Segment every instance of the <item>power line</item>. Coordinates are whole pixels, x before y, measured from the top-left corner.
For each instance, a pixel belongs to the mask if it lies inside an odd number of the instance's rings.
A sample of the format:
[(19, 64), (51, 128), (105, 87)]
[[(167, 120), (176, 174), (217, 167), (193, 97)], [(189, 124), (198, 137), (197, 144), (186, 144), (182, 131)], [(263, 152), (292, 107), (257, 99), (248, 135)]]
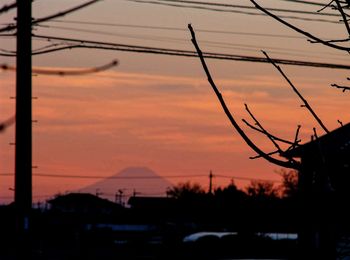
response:
[[(195, 5), (191, 5), (175, 4), (171, 3), (161, 2), (146, 0), (127, 0), (129, 1), (139, 3), (150, 4), (168, 6), (172, 7), (185, 8), (203, 10), (219, 12), (234, 13), (249, 15), (260, 16), (264, 16), (267, 14), (262, 13), (237, 10), (219, 9), (210, 7)], [(287, 19), (292, 19), (304, 21), (321, 22), (334, 23), (339, 24), (339, 21), (337, 20), (334, 21), (332, 20), (317, 18), (310, 18), (295, 16), (279, 15), (280, 18)], [(163, 0), (158, 0), (161, 1)]]
[[(322, 57), (306, 54), (305, 55), (305, 51), (294, 49), (280, 47), (262, 46), (247, 44), (241, 44), (229, 43), (213, 41), (204, 40), (200, 42), (206, 46), (217, 47), (228, 49), (240, 50), (249, 51), (260, 51), (261, 49), (265, 49), (269, 51), (274, 50), (283, 50), (288, 52), (273, 51), (273, 53), (294, 56), (311, 57), (320, 58)], [(179, 38), (171, 37), (148, 36), (142, 35), (139, 36), (137, 35), (114, 33), (98, 30), (84, 29), (70, 27), (54, 26), (42, 26), (40, 27), (58, 29), (77, 32), (83, 32), (111, 36), (124, 37), (128, 38), (137, 39), (157, 41), (173, 42), (184, 43), (188, 43), (188, 40)], [(322, 55), (327, 54), (333, 56), (343, 56), (343, 55), (332, 53), (324, 53), (323, 51)], [(11, 56), (11, 55), (4, 53), (0, 53), (0, 56)], [(319, 53), (319, 52), (308, 51), (308, 52)], [(44, 47), (41, 49), (46, 49), (49, 47)], [(294, 53), (302, 53), (298, 55)]]
[(4, 5), (4, 6), (0, 8), (0, 14), (3, 13), (10, 11), (12, 9), (16, 8), (17, 6), (17, 2), (14, 2), (14, 3), (6, 5)]
[(284, 1), (289, 2), (298, 3), (310, 5), (314, 5), (323, 7), (327, 5), (323, 3), (312, 2), (299, 0), (281, 0), (279, 1)]
[[(60, 50), (79, 48), (110, 50), (152, 54), (165, 55), (188, 57), (198, 57), (198, 54), (194, 51), (190, 51), (175, 49), (160, 48), (154, 47), (141, 46), (122, 44), (103, 42), (69, 38), (58, 37), (42, 35), (33, 35), (33, 38), (42, 39), (52, 41), (54, 40), (64, 42), (73, 42), (78, 44), (76, 45), (70, 45), (63, 47), (54, 48), (49, 50), (45, 50), (41, 52), (33, 53), (34, 54), (40, 54), (52, 52)], [(249, 62), (270, 63), (268, 59), (264, 57), (251, 56), (227, 54), (207, 52), (203, 53), (204, 57), (208, 59), (227, 60), (245, 61)], [(275, 58), (274, 61), (279, 64), (299, 66), (305, 66), (322, 68), (343, 69), (350, 69), (350, 65), (317, 62), (301, 61), (297, 60), (279, 59)]]
[[(66, 16), (66, 15), (79, 10), (96, 3), (102, 0), (91, 0), (89, 1), (84, 3), (76, 6), (72, 8), (48, 16), (33, 20), (31, 23), (33, 25), (38, 24), (42, 22), (46, 22), (53, 19), (60, 17)], [(17, 27), (18, 26), (14, 24), (10, 24), (5, 27), (0, 28), (0, 32), (15, 30)], [(16, 5), (17, 7), (17, 3), (16, 1)]]
[[(232, 4), (217, 3), (209, 2), (198, 1), (180, 0), (156, 0), (159, 2), (172, 2), (186, 4), (191, 4), (209, 6), (216, 6), (223, 7), (228, 8), (226, 7), (232, 8), (245, 9), (256, 10), (255, 6), (251, 6)], [(322, 12), (318, 12), (299, 10), (288, 9), (274, 8), (265, 8), (270, 11), (289, 13), (305, 14), (310, 15), (326, 16), (339, 17), (339, 14)], [(143, 2), (148, 2), (148, 0), (138, 0), (136, 1)], [(130, 0), (128, 1), (132, 1), (134, 0)]]
[(214, 177), (225, 178), (230, 179), (234, 179), (246, 181), (254, 181), (267, 182), (280, 183), (283, 181), (275, 180), (266, 179), (254, 178), (242, 177), (236, 176), (232, 176), (234, 177), (227, 175), (214, 175)]
[[(208, 175), (204, 174), (185, 174), (177, 175), (157, 176), (159, 175), (153, 176), (111, 176), (89, 175), (71, 175), (59, 174), (39, 173), (33, 173), (33, 176), (40, 177), (52, 178), (75, 179), (95, 179), (118, 180), (142, 180), (161, 179), (165, 178), (167, 179), (190, 178), (208, 178)], [(213, 177), (218, 178), (234, 179), (246, 181), (251, 181), (253, 180), (265, 182), (280, 182), (282, 181), (265, 179), (255, 178), (244, 177), (232, 175), (228, 175), (212, 174)], [(0, 173), (0, 176), (14, 176), (14, 173)]]
[(106, 32), (106, 31), (87, 29), (77, 28), (58, 26), (51, 26), (53, 25), (47, 26), (41, 26), (43, 25), (39, 26), (45, 28), (50, 28), (63, 30), (88, 33), (103, 35), (110, 36), (114, 36), (128, 38), (136, 39), (149, 40), (161, 41), (176, 42), (180, 42), (185, 40), (177, 38), (171, 37), (158, 36), (140, 35), (128, 34), (120, 33)]
[(53, 174), (39, 173), (35, 173), (34, 176), (42, 177), (57, 178), (66, 178), (87, 179), (124, 179), (131, 180), (136, 179), (140, 180), (155, 179), (170, 178), (174, 179), (179, 178), (183, 178), (185, 177), (190, 178), (207, 177), (207, 175), (200, 174), (196, 175), (172, 175), (161, 177), (163, 176), (108, 176), (104, 176), (76, 175), (69, 175)]
[(1, 122), (0, 123), (0, 133), (6, 130), (6, 128), (7, 128), (13, 124), (14, 124), (16, 120), (16, 116), (15, 115)]
[[(102, 26), (115, 27), (136, 28), (140, 29), (161, 30), (183, 31), (187, 32), (188, 30), (184, 28), (179, 27), (161, 26), (144, 25), (130, 24), (112, 23), (98, 22), (94, 22), (74, 20), (53, 20), (49, 22), (52, 23), (65, 23), (72, 24), (93, 25)], [(217, 34), (224, 34), (241, 35), (250, 36), (267, 37), (290, 38), (298, 39), (302, 39), (305, 37), (299, 36), (288, 35), (282, 34), (256, 33), (242, 32), (236, 31), (214, 30), (201, 29), (197, 29), (198, 32)]]
[[(141, 36), (126, 34), (114, 33), (98, 30), (85, 29), (69, 27), (55, 26), (42, 26), (40, 27), (58, 29), (77, 32), (84, 32), (88, 33), (105, 35), (110, 36), (114, 36), (130, 38), (146, 40), (152, 40), (159, 41), (163, 40), (166, 41), (183, 42), (187, 43), (190, 42), (186, 39), (177, 38), (173, 37), (163, 37), (153, 36), (139, 35)], [(233, 47), (233, 46), (246, 47), (252, 47), (256, 49), (266, 48), (280, 50), (294, 51), (298, 51), (301, 52), (301, 50), (292, 49), (288, 48), (278, 47), (263, 46), (244, 44), (235, 44), (215, 41), (211, 41), (205, 40), (200, 42), (207, 44), (214, 44), (222, 46)]]

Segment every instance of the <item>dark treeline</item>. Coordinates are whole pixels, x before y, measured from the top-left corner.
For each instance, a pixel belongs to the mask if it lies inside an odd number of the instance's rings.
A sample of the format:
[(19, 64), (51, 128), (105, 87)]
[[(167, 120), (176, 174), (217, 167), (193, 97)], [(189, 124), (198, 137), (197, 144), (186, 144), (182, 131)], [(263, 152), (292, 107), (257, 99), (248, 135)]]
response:
[[(48, 207), (33, 209), (32, 215), (31, 248), (35, 259), (105, 259), (113, 257), (120, 259), (214, 259), (248, 257), (255, 258), (278, 257), (291, 258), (295, 256), (296, 240), (273, 240), (259, 233), (298, 233), (298, 198), (296, 186), (296, 172), (281, 172), (283, 184), (276, 186), (268, 182), (253, 181), (244, 189), (238, 189), (233, 181), (225, 187), (216, 188), (209, 192), (199, 185), (191, 182), (180, 183), (168, 189), (166, 197), (131, 197), (126, 206), (87, 193), (73, 193), (57, 196), (47, 202)], [(16, 259), (16, 253), (15, 217), (14, 204), (0, 207), (0, 231), (2, 235), (0, 254), (0, 259)], [(184, 242), (184, 237), (199, 232), (229, 232), (222, 238), (211, 235), (207, 235), (191, 242)]]
[(274, 183), (265, 181), (252, 181), (248, 186), (243, 189), (237, 188), (233, 181), (225, 187), (221, 187), (214, 189), (211, 193), (206, 191), (199, 184), (188, 182), (180, 183), (167, 190), (168, 197), (174, 199), (175, 209), (174, 216), (178, 213), (184, 212), (197, 221), (207, 222), (209, 229), (211, 224), (216, 228), (220, 228), (224, 225), (228, 229), (237, 231), (242, 230), (246, 231), (277, 232), (297, 232), (298, 212), (297, 173), (294, 171), (280, 171), (283, 180), (281, 185), (274, 185)]

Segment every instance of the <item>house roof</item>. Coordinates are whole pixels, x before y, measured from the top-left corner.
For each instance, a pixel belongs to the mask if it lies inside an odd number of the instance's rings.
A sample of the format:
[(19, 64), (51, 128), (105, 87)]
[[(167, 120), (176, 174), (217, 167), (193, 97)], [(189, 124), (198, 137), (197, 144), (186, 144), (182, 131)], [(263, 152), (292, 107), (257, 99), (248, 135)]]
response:
[(342, 153), (350, 153), (350, 123), (347, 124), (332, 131), (322, 136), (321, 136), (314, 140), (299, 146), (286, 152), (284, 157), (302, 157), (308, 154), (314, 153), (316, 151), (322, 150), (322, 155), (336, 155)]
[(69, 194), (58, 196), (55, 198), (48, 201), (48, 203), (54, 206), (65, 206), (69, 205), (70, 206), (75, 205), (79, 206), (88, 205), (93, 208), (106, 208), (117, 209), (122, 208), (122, 206), (106, 199), (99, 198), (99, 197), (92, 194), (86, 193), (69, 193)]

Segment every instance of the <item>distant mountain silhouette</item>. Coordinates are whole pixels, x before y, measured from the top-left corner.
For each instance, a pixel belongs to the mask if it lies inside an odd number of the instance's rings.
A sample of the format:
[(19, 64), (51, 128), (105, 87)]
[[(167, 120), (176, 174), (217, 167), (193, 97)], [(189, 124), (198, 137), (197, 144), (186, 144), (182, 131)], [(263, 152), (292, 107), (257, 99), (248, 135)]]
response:
[[(138, 196), (165, 196), (167, 188), (172, 186), (173, 184), (150, 169), (146, 167), (129, 167), (124, 169), (116, 174), (79, 190), (79, 192), (83, 192), (95, 194), (98, 193), (100, 197), (106, 198), (115, 202), (116, 198), (116, 194), (122, 195), (122, 201), (127, 203), (127, 199), (135, 193), (137, 197)], [(120, 195), (117, 199), (120, 199)]]

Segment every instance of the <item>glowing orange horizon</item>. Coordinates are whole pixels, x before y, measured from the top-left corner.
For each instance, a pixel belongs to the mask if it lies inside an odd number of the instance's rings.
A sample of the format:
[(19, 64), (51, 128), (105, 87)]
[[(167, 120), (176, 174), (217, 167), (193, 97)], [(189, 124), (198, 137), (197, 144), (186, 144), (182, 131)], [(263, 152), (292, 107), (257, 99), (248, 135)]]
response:
[[(275, 172), (279, 167), (271, 165), (261, 159), (252, 161), (247, 158), (255, 155), (235, 132), (222, 111), (205, 78), (107, 71), (82, 77), (59, 77), (39, 76), (33, 78), (34, 94), (40, 98), (33, 103), (34, 118), (40, 123), (33, 126), (33, 164), (39, 167), (33, 171), (60, 174), (94, 175), (109, 176), (128, 166), (147, 166), (165, 177), (176, 174), (208, 174), (210, 169), (216, 174), (275, 180), (281, 179)], [(245, 77), (234, 79), (218, 78), (217, 83), (236, 118), (249, 118), (244, 109), (244, 103), (248, 103), (251, 109), (260, 121), (273, 133), (293, 140), (297, 124), (303, 124), (301, 137), (305, 143), (309, 138), (316, 123), (306, 110), (299, 107), (300, 102), (278, 76), (257, 75), (250, 78)], [(337, 118), (347, 122), (349, 118), (345, 108), (347, 103), (344, 97), (338, 92), (325, 89), (314, 95), (309, 94), (318, 89), (319, 79), (313, 86), (308, 78), (296, 78), (301, 86), (307, 93), (311, 103), (331, 129), (338, 127)], [(40, 195), (78, 189), (83, 186), (90, 184), (95, 180), (55, 179), (34, 176), (33, 181), (34, 195)], [(13, 77), (7, 73), (1, 73), (0, 79), (4, 87), (0, 91), (4, 114), (11, 115), (14, 111), (14, 103), (7, 98), (13, 95)], [(13, 172), (13, 146), (0, 151), (2, 162), (0, 172)], [(13, 187), (13, 178), (1, 176), (0, 197), (12, 197), (9, 187)], [(241, 124), (256, 143), (269, 152), (272, 148), (266, 139)], [(12, 127), (0, 136), (2, 147), (8, 147), (8, 143), (13, 142), (14, 135)], [(173, 183), (189, 180), (207, 186), (207, 178), (197, 179), (184, 179), (170, 179)], [(229, 184), (231, 180), (217, 178), (214, 184), (220, 186)], [(247, 182), (235, 181), (241, 188)]]

